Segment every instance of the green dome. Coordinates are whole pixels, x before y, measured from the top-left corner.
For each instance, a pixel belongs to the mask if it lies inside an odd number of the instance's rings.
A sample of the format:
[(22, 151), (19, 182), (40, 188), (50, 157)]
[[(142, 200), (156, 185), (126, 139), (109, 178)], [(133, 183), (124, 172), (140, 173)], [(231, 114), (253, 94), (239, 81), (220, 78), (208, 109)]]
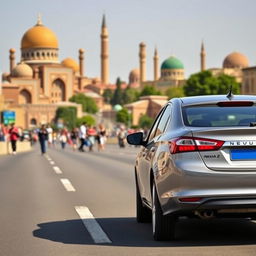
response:
[(163, 62), (161, 66), (161, 70), (164, 69), (184, 69), (184, 66), (182, 62), (178, 59), (172, 56), (170, 57)]

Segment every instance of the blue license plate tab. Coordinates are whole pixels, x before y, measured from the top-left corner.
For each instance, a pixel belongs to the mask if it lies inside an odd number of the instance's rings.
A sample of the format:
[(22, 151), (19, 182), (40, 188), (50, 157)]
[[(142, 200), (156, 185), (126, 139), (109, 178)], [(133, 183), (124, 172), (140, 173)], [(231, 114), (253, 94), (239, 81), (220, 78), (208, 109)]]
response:
[(231, 160), (256, 160), (256, 149), (231, 149)]

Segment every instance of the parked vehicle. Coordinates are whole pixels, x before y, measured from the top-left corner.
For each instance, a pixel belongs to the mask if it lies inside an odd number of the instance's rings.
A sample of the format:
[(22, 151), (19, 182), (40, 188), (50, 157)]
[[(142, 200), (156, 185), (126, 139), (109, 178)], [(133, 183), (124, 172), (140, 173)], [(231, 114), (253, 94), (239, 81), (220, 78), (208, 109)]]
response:
[(143, 133), (134, 133), (127, 136), (128, 143), (143, 146), (137, 156), (135, 167), (137, 210), (137, 222), (144, 222), (152, 221), (153, 236), (155, 240), (167, 240), (175, 238), (175, 225), (181, 216), (198, 217), (205, 219), (216, 217), (256, 217), (256, 96), (247, 96), (243, 95), (235, 96), (231, 94), (227, 96), (204, 96), (177, 98), (170, 100), (162, 109), (158, 115), (146, 139), (143, 139)]

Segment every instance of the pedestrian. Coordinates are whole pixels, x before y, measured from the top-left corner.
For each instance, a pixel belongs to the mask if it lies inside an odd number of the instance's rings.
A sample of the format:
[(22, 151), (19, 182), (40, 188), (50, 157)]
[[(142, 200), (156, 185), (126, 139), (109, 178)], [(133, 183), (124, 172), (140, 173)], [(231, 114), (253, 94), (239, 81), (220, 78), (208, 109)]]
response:
[(72, 143), (72, 148), (74, 152), (77, 148), (77, 143), (79, 136), (79, 132), (77, 128), (73, 128), (70, 134), (70, 138)]
[(95, 127), (89, 126), (88, 130), (87, 128), (87, 133), (89, 144), (89, 151), (93, 151), (93, 147), (95, 143), (95, 137), (97, 136), (97, 132)]
[(118, 139), (119, 147), (122, 148), (126, 147), (125, 146), (125, 142), (126, 134), (125, 128), (122, 126), (121, 126), (119, 131), (118, 133), (118, 137), (117, 135)]
[(68, 142), (68, 133), (66, 129), (65, 128), (61, 130), (59, 140), (61, 144), (61, 148), (64, 150), (66, 146), (67, 140)]
[(41, 150), (42, 155), (46, 153), (46, 143), (48, 140), (48, 133), (45, 125), (43, 123), (42, 125), (38, 132), (38, 136), (40, 144)]
[(83, 148), (85, 143), (86, 135), (87, 134), (86, 132), (87, 128), (86, 130), (86, 124), (84, 121), (80, 127), (79, 132), (80, 144), (79, 151), (81, 152), (85, 152), (84, 148)]
[(49, 123), (46, 128), (48, 135), (48, 146), (51, 147), (53, 143), (53, 130), (51, 126), (50, 125)]
[(12, 150), (12, 154), (14, 155), (16, 154), (17, 146), (17, 141), (19, 138), (19, 133), (18, 129), (15, 125), (15, 123), (13, 123), (12, 122), (11, 127), (8, 132), (9, 133), (9, 137), (11, 144)]
[(106, 135), (106, 130), (103, 124), (99, 124), (99, 125), (97, 133), (98, 149), (98, 151), (101, 151), (105, 149), (106, 136), (107, 134)]

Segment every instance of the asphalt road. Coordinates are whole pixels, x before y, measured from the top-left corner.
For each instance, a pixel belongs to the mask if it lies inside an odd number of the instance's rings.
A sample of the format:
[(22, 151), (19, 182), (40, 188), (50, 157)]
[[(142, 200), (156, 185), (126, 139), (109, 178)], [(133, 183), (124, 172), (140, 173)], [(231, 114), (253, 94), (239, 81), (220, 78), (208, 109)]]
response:
[(108, 145), (104, 152), (73, 152), (68, 148), (64, 151), (59, 148), (48, 150), (47, 156), (42, 156), (36, 146), (32, 152), (19, 153), (15, 156), (0, 156), (0, 256), (49, 256), (112, 255), (176, 255), (256, 255), (256, 223), (250, 220), (241, 219), (204, 221), (200, 220), (180, 220), (177, 226), (177, 240), (170, 242), (154, 242), (151, 233), (151, 224), (137, 224), (135, 218), (135, 194), (133, 165), (138, 148), (129, 147), (120, 150), (117, 145)]

